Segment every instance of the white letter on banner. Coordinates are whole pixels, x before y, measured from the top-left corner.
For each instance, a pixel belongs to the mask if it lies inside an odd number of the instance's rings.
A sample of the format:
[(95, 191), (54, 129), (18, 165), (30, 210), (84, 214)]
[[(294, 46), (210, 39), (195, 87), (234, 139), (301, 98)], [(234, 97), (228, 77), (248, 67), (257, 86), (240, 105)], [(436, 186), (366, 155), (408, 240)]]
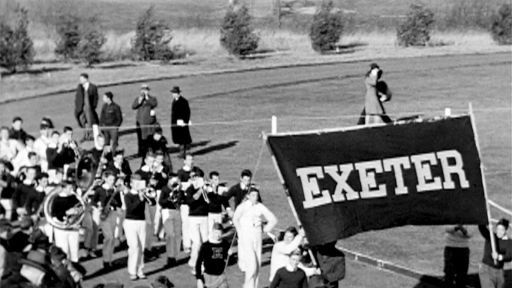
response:
[(407, 194), (409, 189), (405, 186), (403, 177), (402, 168), (407, 169), (411, 168), (410, 162), (408, 157), (395, 157), (397, 158), (383, 159), (383, 166), (385, 171), (389, 172), (393, 170), (396, 181), (395, 195)]
[[(325, 166), (324, 171), (336, 181), (336, 187), (334, 192), (332, 198), (334, 202), (340, 202), (345, 201), (345, 196), (347, 201), (350, 200), (358, 199), (358, 193), (353, 190), (346, 182), (350, 173), (353, 169), (353, 164), (349, 164)], [(346, 196), (343, 195), (342, 191), (346, 191)], [(341, 170), (341, 174), (337, 173)]]
[(296, 172), (298, 176), (301, 180), (305, 201), (303, 201), (303, 205), (305, 209), (311, 208), (331, 203), (332, 201), (329, 191), (327, 190), (320, 191), (317, 179), (323, 179), (324, 176), (322, 171), (322, 167), (318, 166), (312, 167), (306, 167), (297, 169)]
[[(469, 188), (470, 186), (465, 174), (463, 167), (463, 162), (461, 154), (455, 150), (449, 150), (445, 151), (441, 151), (436, 153), (438, 158), (440, 159), (441, 165), (443, 169), (444, 178), (443, 189), (454, 189), (455, 187), (454, 181), (452, 179), (451, 174), (457, 174), (459, 178), (461, 188)], [(448, 158), (451, 158), (455, 160), (455, 164), (451, 166), (448, 162)]]
[[(417, 176), (418, 181), (417, 190), (419, 192), (431, 191), (436, 190), (441, 190), (442, 186), (440, 177), (432, 177), (430, 166), (432, 165), (436, 165), (437, 161), (434, 153), (428, 153), (424, 154), (415, 155), (411, 156), (411, 160), (414, 164)], [(427, 184), (427, 180), (434, 180), (431, 182)], [(427, 161), (429, 163), (423, 163)]]
[[(360, 162), (355, 164), (355, 168), (359, 171), (359, 175), (362, 189), (361, 194), (361, 199), (371, 198), (386, 197), (386, 187), (384, 184), (378, 185), (378, 187), (378, 189), (369, 189), (372, 188), (377, 187), (377, 184), (375, 178), (375, 173), (382, 173), (383, 171), (382, 165), (380, 160), (376, 160), (372, 161)], [(369, 171), (370, 169), (376, 172)]]

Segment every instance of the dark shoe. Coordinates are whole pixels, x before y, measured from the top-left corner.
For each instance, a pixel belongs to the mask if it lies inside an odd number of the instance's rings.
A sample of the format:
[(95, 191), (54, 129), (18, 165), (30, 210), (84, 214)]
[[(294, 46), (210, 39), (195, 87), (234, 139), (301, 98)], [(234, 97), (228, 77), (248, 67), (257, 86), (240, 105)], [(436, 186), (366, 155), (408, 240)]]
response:
[(136, 275), (130, 275), (129, 277), (131, 281), (135, 281), (139, 279), (138, 278)]
[(171, 257), (172, 258), (167, 258), (167, 263), (166, 267), (170, 268), (176, 266), (177, 263), (175, 258)]
[(107, 262), (103, 262), (103, 270), (108, 271), (110, 271), (112, 269), (112, 265), (111, 264)]

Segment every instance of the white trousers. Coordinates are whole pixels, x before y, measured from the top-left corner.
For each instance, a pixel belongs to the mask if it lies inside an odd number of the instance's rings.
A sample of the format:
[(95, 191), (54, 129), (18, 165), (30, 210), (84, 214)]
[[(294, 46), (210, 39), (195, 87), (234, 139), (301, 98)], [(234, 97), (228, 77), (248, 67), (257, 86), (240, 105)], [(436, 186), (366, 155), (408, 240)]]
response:
[(204, 242), (208, 241), (208, 216), (188, 216), (189, 227), (189, 231), (192, 244), (191, 249), (191, 253), (190, 258), (188, 263), (190, 267), (195, 267), (198, 256), (199, 250), (201, 246)]
[(242, 227), (238, 233), (238, 255), (239, 259), (238, 262), (240, 268), (245, 274), (245, 278), (243, 288), (255, 288), (258, 286), (258, 282), (261, 265), (262, 243), (262, 231), (261, 227)]
[(0, 203), (4, 208), (6, 212), (5, 216), (10, 222), (12, 219), (12, 215), (13, 203), (12, 199), (4, 198), (5, 199), (0, 199)]
[(55, 245), (63, 250), (67, 255), (69, 260), (73, 262), (79, 262), (79, 230), (66, 230), (54, 228)]
[(182, 225), (182, 236), (183, 248), (186, 249), (190, 249), (191, 247), (191, 239), (189, 229), (189, 206), (185, 204), (180, 205), (180, 210)]
[(146, 220), (139, 220), (125, 219), (123, 225), (128, 246), (128, 271), (130, 275), (142, 275), (144, 266), (144, 257), (143, 252), (145, 248), (146, 234)]

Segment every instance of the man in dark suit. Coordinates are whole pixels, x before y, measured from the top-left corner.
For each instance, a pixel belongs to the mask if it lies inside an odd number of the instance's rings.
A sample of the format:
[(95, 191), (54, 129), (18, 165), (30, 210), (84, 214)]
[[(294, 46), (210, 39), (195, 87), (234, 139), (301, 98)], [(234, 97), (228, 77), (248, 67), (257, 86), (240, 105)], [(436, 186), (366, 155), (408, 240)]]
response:
[(191, 116), (189, 105), (187, 100), (181, 95), (181, 91), (179, 87), (175, 86), (170, 91), (173, 97), (173, 100), (171, 110), (171, 129), (173, 141), (176, 145), (177, 143), (180, 147), (180, 157), (184, 159), (187, 150), (192, 141), (189, 129), (190, 114)]
[(154, 109), (157, 107), (158, 103), (157, 99), (149, 94), (150, 89), (148, 85), (142, 84), (141, 88), (141, 92), (139, 96), (135, 99), (132, 105), (132, 109), (137, 110), (136, 116), (136, 120), (138, 145), (138, 154), (143, 157), (145, 156), (146, 148), (145, 141), (149, 136), (153, 134), (157, 125), (156, 114)]
[(103, 96), (103, 100), (104, 104), (101, 111), (100, 118), (100, 124), (102, 127), (102, 131), (105, 137), (105, 145), (111, 145), (111, 151), (115, 152), (118, 146), (118, 135), (119, 127), (122, 123), (123, 119), (121, 109), (119, 105), (113, 101), (113, 92), (107, 91)]
[(83, 137), (81, 140), (81, 142), (94, 139), (92, 137), (92, 131), (91, 129), (93, 125), (98, 125), (99, 120), (96, 112), (96, 108), (98, 103), (98, 93), (96, 85), (89, 82), (89, 75), (83, 72), (80, 76), (80, 83), (77, 88), (75, 98), (75, 117), (78, 123), (81, 128), (85, 128)]

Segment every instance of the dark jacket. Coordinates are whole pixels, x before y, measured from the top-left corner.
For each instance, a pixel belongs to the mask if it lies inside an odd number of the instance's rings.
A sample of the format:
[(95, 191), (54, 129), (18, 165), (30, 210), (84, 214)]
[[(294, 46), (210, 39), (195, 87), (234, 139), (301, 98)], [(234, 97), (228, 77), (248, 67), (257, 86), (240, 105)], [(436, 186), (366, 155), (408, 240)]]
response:
[[(75, 116), (78, 121), (80, 115), (84, 112), (85, 103), (84, 98), (85, 95), (83, 87), (80, 83), (77, 87), (75, 97)], [(87, 92), (87, 97), (89, 97), (90, 106), (92, 111), (91, 111), (94, 117), (93, 118), (97, 119), (96, 109), (98, 102), (98, 91), (96, 85), (90, 83)]]
[(25, 143), (26, 139), (27, 139), (28, 135), (23, 129), (17, 130), (15, 130), (12, 126), (9, 130), (9, 137), (12, 139), (14, 139), (19, 141), (23, 143)]
[(479, 225), (479, 230), (483, 237), (485, 238), (484, 251), (482, 262), (487, 265), (497, 269), (503, 269), (505, 262), (510, 262), (512, 259), (512, 248), (509, 244), (511, 240), (498, 239), (495, 233), (494, 237), (497, 253), (503, 255), (503, 260), (494, 262), (492, 256), (491, 239), (489, 229), (484, 225)]
[(171, 128), (173, 142), (176, 144), (182, 144), (180, 145), (188, 144), (192, 143), (190, 132), (188, 126), (176, 126), (179, 119), (183, 120), (187, 125), (190, 120), (191, 114), (188, 102), (184, 97), (180, 96), (177, 100), (173, 100), (171, 108), (171, 125), (173, 125)]
[[(148, 95), (147, 100), (145, 97), (143, 101), (139, 103), (139, 97), (136, 97), (132, 105), (132, 109), (137, 110), (136, 115), (136, 122), (140, 125), (151, 125), (156, 124), (156, 117), (150, 115), (150, 111), (158, 106), (158, 102), (156, 98), (152, 96)], [(145, 140), (148, 136), (153, 134), (155, 127), (141, 127), (141, 138)]]
[(110, 104), (105, 103), (102, 107), (101, 113), (100, 116), (100, 126), (112, 126), (119, 127), (122, 123), (123, 120), (120, 106), (116, 103), (113, 102)]

